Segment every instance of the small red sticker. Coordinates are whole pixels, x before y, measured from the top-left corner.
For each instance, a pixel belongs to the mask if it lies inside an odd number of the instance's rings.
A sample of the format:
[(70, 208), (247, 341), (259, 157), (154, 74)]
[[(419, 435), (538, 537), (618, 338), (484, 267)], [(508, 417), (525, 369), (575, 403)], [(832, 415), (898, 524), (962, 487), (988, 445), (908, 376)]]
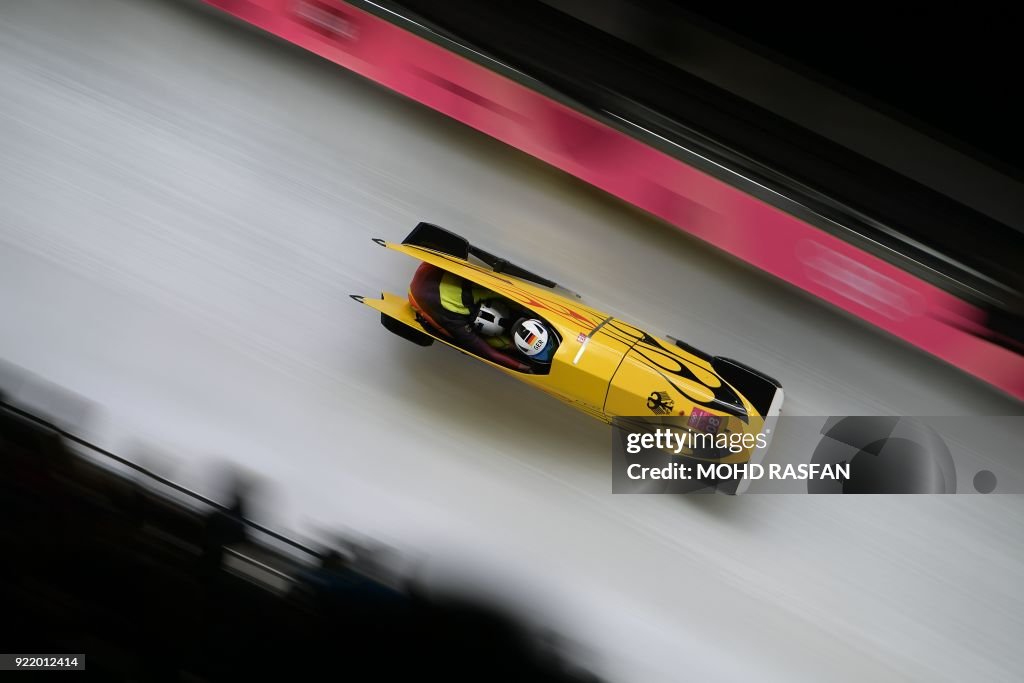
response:
[(577, 341), (582, 344), (586, 339), (586, 335), (583, 333), (579, 333), (577, 337)]
[(717, 433), (719, 427), (721, 422), (721, 418), (698, 408), (694, 408), (688, 420), (688, 426), (704, 432)]

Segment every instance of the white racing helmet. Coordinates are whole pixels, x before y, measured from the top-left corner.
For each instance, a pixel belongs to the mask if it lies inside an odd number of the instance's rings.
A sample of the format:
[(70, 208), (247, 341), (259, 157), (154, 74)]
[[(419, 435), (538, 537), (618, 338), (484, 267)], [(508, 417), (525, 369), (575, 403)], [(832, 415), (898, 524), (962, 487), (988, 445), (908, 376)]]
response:
[(511, 325), (510, 311), (501, 301), (486, 301), (481, 303), (477, 311), (473, 326), (479, 334), (490, 337), (499, 335), (507, 331)]
[(516, 324), (513, 335), (515, 345), (521, 353), (533, 360), (545, 362), (550, 360), (553, 350), (552, 336), (545, 324), (539, 320), (533, 319), (522, 319)]

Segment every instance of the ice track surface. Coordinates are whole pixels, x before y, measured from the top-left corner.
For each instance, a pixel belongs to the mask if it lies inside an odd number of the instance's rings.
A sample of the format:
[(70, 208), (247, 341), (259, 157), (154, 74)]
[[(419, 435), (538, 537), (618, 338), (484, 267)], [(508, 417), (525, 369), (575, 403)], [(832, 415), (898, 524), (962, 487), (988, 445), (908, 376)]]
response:
[(651, 328), (748, 363), (779, 378), (787, 389), (789, 414), (1018, 415), (1021, 406), (963, 375), (741, 266), (704, 245), (516, 152), (306, 53), (170, 0), (34, 0), (0, 5), (0, 357), (94, 400), (103, 410), (86, 434), (201, 491), (209, 490), (217, 462), (237, 462), (266, 481), (260, 520), (303, 536), (325, 528), (352, 529), (429, 560), (424, 569), (437, 580), (466, 581), (573, 637), (585, 651), (586, 663), (611, 681), (1012, 681), (1023, 671), (1024, 504), (1019, 496), (835, 497), (611, 496), (608, 431), (599, 424), (443, 347), (415, 347), (382, 329), (375, 313), (350, 301), (348, 293), (403, 292), (415, 263), (372, 244), (371, 236), (400, 240), (418, 220), (432, 220), (581, 293), (589, 301)]

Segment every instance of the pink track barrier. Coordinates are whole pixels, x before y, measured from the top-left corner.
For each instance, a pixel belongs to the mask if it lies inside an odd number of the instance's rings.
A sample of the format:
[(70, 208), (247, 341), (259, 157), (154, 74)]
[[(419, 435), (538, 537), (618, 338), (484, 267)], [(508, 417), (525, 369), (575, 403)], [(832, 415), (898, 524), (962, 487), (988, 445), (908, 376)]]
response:
[(1024, 399), (1024, 356), (972, 335), (968, 330), (985, 330), (985, 315), (981, 310), (912, 275), (691, 166), (522, 85), (371, 14), (337, 0), (203, 0), (210, 5), (506, 143), (642, 209), (727, 252), (830, 303), (1020, 399)]

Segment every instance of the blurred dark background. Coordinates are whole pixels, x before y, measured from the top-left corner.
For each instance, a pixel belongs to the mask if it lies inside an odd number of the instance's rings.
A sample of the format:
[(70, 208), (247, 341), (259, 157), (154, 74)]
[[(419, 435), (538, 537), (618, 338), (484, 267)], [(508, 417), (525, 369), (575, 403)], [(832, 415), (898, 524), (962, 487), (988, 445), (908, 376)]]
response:
[(699, 61), (700, 52), (687, 44), (697, 31), (705, 31), (736, 46), (735, 56), (746, 50), (934, 136), (938, 142), (949, 145), (1020, 179), (1024, 168), (1024, 145), (1019, 126), (1024, 109), (1016, 92), (1019, 79), (1019, 24), (1014, 11), (1006, 4), (933, 5), (924, 10), (887, 5), (788, 6), (775, 4), (671, 2), (667, 0), (542, 0), (548, 5), (619, 37), (664, 60), (686, 69), (688, 60)]
[(133, 466), (135, 477), (117, 473), (112, 466), (129, 464), (113, 454), (100, 451), (0, 394), (0, 539), (5, 555), (0, 567), (0, 611), (4, 616), (0, 637), (5, 653), (81, 654), (95, 681), (176, 681), (293, 680), (335, 676), (360, 680), (428, 679), (458, 681), (595, 681), (566, 662), (556, 643), (531, 631), (500, 607), (471, 594), (426, 595), (411, 577), (386, 577), (382, 565), (347, 546), (308, 548), (247, 521), (250, 494), (244, 478), (233, 481), (223, 502), (204, 499)]

